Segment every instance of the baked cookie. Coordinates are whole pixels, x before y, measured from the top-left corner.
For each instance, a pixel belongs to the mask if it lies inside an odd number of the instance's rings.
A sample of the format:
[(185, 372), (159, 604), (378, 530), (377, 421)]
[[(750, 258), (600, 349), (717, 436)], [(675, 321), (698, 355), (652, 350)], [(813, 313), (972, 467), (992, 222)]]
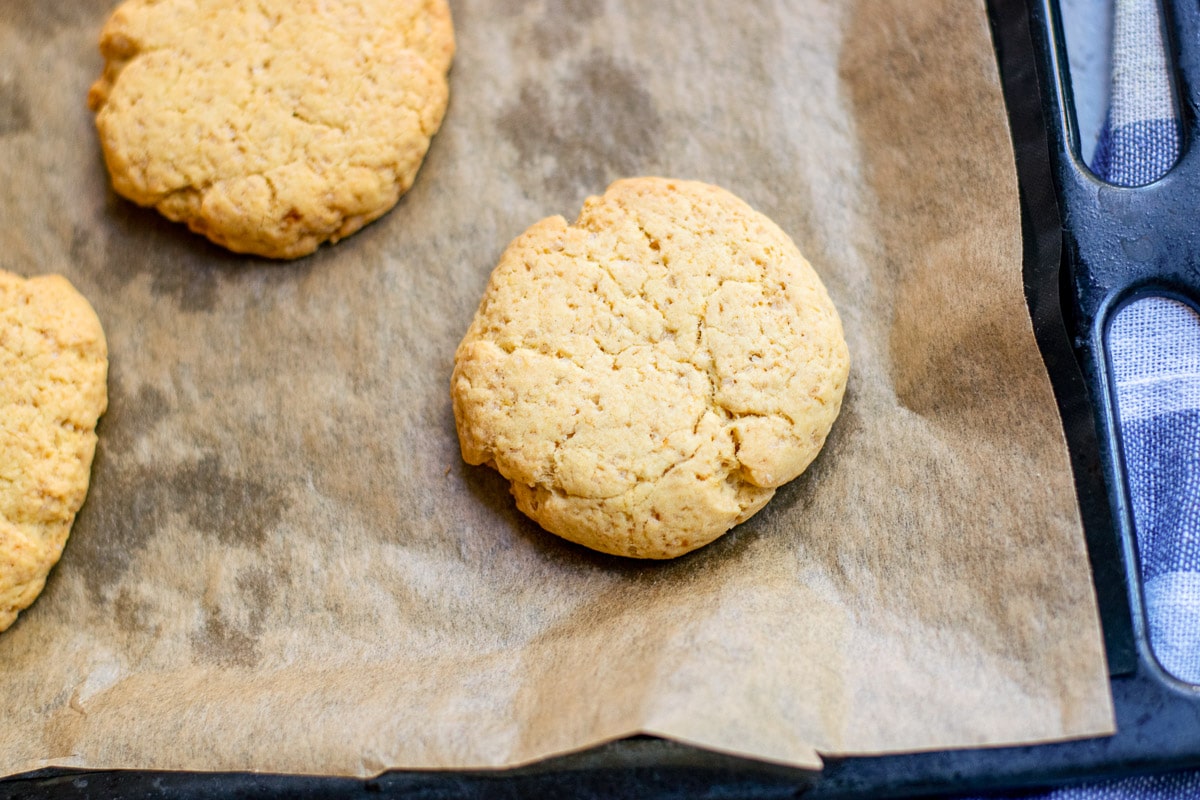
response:
[(102, 327), (89, 303), (61, 276), (44, 276), (25, 280), (0, 269), (0, 631), (6, 630), (40, 593), (48, 573), (59, 558), (77, 512), (86, 495), (96, 442), (95, 425), (106, 407), (107, 347)]
[(840, 409), (850, 363), (839, 317), (820, 280), (787, 235), (767, 218), (721, 188), (693, 182), (638, 177), (613, 183), (602, 197), (589, 197), (573, 226), (557, 215), (537, 223), (510, 244), (493, 273), (478, 311), (456, 354), (452, 383), (453, 406), (463, 458), (470, 464), (490, 464), (509, 480), (519, 509), (555, 534), (602, 552), (642, 558), (672, 558), (704, 545), (760, 510), (779, 486), (798, 476), (818, 454)]
[(387, 212), (410, 187), (443, 117), (448, 99), (447, 75), (454, 51), (452, 22), (446, 0), (256, 0), (127, 0), (116, 9), (102, 30), (99, 49), (106, 60), (103, 76), (92, 86), (88, 96), (115, 191), (137, 203), (152, 207), (231, 250), (278, 258), (294, 258), (311, 253), (323, 242), (341, 240)]

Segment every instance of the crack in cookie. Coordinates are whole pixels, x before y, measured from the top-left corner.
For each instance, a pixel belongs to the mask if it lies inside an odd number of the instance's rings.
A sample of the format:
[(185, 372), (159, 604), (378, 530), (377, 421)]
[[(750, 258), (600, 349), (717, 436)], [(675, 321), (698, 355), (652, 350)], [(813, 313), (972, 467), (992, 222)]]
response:
[(783, 230), (730, 193), (702, 183), (642, 177), (615, 182), (602, 197), (589, 198), (573, 226), (558, 216), (537, 222), (508, 247), (492, 275), (473, 322), (456, 352), (451, 394), (462, 453), (467, 463), (492, 465), (509, 480), (519, 508), (552, 533), (600, 551), (643, 558), (670, 558), (707, 544), (761, 509), (779, 487), (799, 475), (818, 454), (839, 412), (850, 365), (840, 319), (818, 276)]
[(127, 0), (115, 10), (102, 31), (99, 45), (107, 65), (87, 96), (115, 191), (141, 205), (150, 207), (233, 251), (290, 259), (310, 254), (324, 241), (336, 242), (386, 213), (412, 185), (448, 103), (447, 75), (455, 48), (450, 12), (445, 0), (331, 0), (318, 4), (268, 0), (251, 3), (220, 0), (198, 4), (184, 0)]
[(44, 276), (26, 280), (0, 269), (0, 631), (7, 629), (41, 592), (50, 569), (58, 562), (76, 515), (86, 496), (97, 438), (94, 429), (107, 404), (107, 349), (104, 333), (92, 308), (64, 277)]

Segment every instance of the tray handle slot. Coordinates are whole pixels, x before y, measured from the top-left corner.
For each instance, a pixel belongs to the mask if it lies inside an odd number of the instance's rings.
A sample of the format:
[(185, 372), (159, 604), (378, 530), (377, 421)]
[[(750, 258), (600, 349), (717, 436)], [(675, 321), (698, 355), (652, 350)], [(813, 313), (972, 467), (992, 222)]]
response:
[(1126, 526), (1133, 535), (1126, 537), (1127, 556), (1136, 633), (1144, 657), (1172, 679), (1195, 686), (1200, 683), (1200, 606), (1168, 605), (1158, 600), (1170, 589), (1178, 596), (1200, 594), (1200, 502), (1195, 495), (1200, 486), (1200, 307), (1190, 293), (1149, 284), (1132, 291), (1109, 309), (1104, 327), (1104, 344), (1117, 465)]

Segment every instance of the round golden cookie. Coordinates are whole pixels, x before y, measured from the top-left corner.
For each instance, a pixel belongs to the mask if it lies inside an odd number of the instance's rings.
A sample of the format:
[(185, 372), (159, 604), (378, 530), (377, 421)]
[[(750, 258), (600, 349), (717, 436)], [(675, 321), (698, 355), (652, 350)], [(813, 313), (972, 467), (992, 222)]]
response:
[(204, 0), (127, 0), (115, 10), (101, 32), (100, 47), (107, 66), (87, 96), (115, 191), (139, 204), (152, 207), (231, 250), (278, 258), (293, 258), (312, 253), (322, 242), (344, 238), (387, 212), (410, 187), (444, 114), (448, 99), (447, 75), (454, 52), (453, 28), (446, 0)]
[(602, 197), (589, 197), (573, 226), (558, 216), (540, 221), (510, 244), (493, 273), (475, 318), (457, 350), (452, 381), (453, 406), (463, 457), (470, 464), (490, 464), (509, 480), (519, 509), (555, 534), (602, 552), (642, 558), (672, 558), (704, 545), (760, 510), (779, 486), (798, 476), (818, 454), (840, 409), (850, 363), (839, 317), (820, 279), (787, 235), (767, 218), (721, 188), (693, 182), (638, 177), (613, 183)]
[(0, 269), (0, 631), (6, 630), (40, 593), (50, 569), (57, 563), (77, 512), (86, 495), (96, 442), (95, 425), (107, 406), (107, 347), (101, 326), (90, 304), (61, 276), (46, 276), (25, 280)]

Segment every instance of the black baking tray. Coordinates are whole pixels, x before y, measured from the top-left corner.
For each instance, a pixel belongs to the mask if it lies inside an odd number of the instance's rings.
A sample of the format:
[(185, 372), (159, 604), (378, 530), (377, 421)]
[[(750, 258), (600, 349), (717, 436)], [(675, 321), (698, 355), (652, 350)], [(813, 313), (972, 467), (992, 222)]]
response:
[(1200, 280), (1200, 157), (1195, 124), (1200, 103), (1200, 6), (1195, 2), (1166, 3), (1167, 40), (1175, 71), (1184, 134), (1182, 156), (1170, 173), (1151, 186), (1123, 190), (1097, 181), (1081, 163), (1061, 26), (1054, 0), (988, 0), (988, 11), (1008, 109), (1020, 184), (1026, 293), (1037, 338), (1054, 386), (1071, 455), (1104, 632), (1118, 731), (1113, 737), (1034, 746), (833, 759), (819, 775), (707, 752), (650, 737), (638, 737), (514, 770), (465, 772), (390, 772), (370, 780), (268, 774), (45, 770), (0, 781), (0, 798), (306, 798), (415, 797), (437, 800), (462, 797), (855, 798), (912, 797), (1030, 790), (1077, 782), (1200, 767), (1200, 689), (1173, 679), (1157, 663), (1150, 648), (1137, 566), (1137, 554), (1105, 349), (1106, 323), (1122, 304), (1147, 293), (1167, 295), (1194, 304)]

